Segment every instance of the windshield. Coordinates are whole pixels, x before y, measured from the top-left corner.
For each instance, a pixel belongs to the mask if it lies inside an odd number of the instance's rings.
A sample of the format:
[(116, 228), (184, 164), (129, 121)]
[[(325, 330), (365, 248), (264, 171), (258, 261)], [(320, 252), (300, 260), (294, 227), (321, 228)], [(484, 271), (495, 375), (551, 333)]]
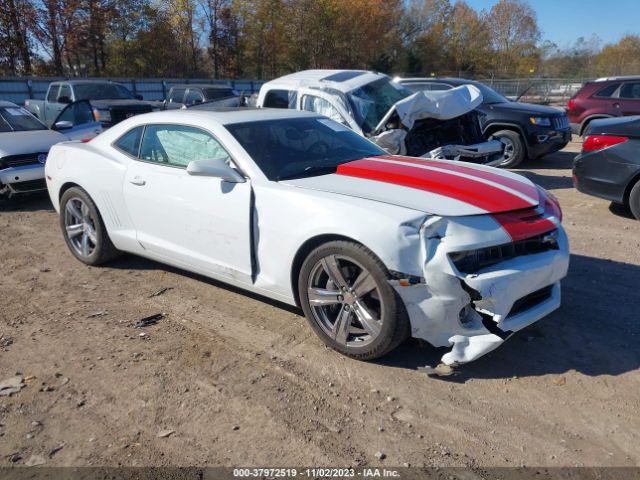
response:
[(507, 98), (501, 95), (494, 90), (482, 83), (478, 82), (469, 82), (478, 88), (481, 92), (483, 96), (483, 104), (505, 103), (510, 101)]
[(323, 117), (294, 118), (258, 121), (226, 125), (227, 129), (249, 154), (268, 179), (274, 181), (334, 173), (338, 165), (369, 156), (377, 156), (385, 154), (383, 150), (343, 125)]
[(5, 108), (0, 108), (0, 132), (32, 131), (39, 130), (45, 130), (48, 128), (27, 111), (19, 107), (7, 107)]
[(413, 94), (409, 89), (393, 82), (388, 78), (382, 78), (347, 93), (347, 97), (354, 113), (356, 122), (365, 133), (370, 133), (378, 124), (395, 103)]
[(104, 100), (127, 99), (133, 99), (135, 98), (131, 92), (122, 85), (114, 84), (99, 84), (81, 84), (75, 85), (75, 90), (76, 100)]

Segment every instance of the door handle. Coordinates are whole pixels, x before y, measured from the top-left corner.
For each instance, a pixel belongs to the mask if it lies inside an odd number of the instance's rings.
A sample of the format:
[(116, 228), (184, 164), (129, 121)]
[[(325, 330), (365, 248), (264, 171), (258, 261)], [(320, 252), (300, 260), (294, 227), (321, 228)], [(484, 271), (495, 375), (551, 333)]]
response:
[(620, 104), (616, 102), (616, 103), (613, 104), (614, 108), (620, 108)]
[(129, 180), (130, 183), (134, 185), (141, 186), (145, 185), (146, 183), (146, 181), (140, 177), (137, 176)]

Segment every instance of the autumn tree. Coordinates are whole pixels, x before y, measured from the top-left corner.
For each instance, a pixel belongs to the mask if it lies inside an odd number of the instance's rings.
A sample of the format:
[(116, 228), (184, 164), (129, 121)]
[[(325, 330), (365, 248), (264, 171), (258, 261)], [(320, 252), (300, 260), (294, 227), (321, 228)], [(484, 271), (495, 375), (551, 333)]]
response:
[(446, 37), (443, 42), (446, 47), (446, 56), (448, 65), (459, 77), (484, 71), (491, 65), (492, 53), (489, 34), (486, 27), (486, 21), (464, 1), (460, 0), (455, 3), (448, 16), (448, 24), (446, 30)]
[(626, 35), (618, 42), (614, 44), (606, 45), (597, 56), (596, 61), (596, 67), (598, 75), (621, 75), (638, 74), (640, 71), (640, 36), (636, 35)]
[(16, 75), (22, 74), (29, 75), (32, 73), (32, 41), (28, 27), (28, 20), (34, 13), (31, 4), (25, 0), (0, 0), (0, 72)]
[(486, 21), (495, 54), (495, 69), (498, 74), (527, 74), (538, 64), (538, 53), (536, 46), (540, 36), (536, 15), (531, 6), (524, 0), (501, 0), (493, 6), (486, 17)]

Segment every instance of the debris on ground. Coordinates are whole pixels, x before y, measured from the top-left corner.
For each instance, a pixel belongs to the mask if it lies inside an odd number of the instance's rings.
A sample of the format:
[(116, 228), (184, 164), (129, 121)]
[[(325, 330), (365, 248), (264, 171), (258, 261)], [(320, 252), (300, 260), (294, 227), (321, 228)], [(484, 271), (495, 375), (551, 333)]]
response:
[(380, 460), (384, 460), (386, 458), (386, 454), (382, 452), (378, 451), (379, 452), (376, 452), (374, 456), (378, 459)]
[(159, 321), (166, 317), (164, 313), (158, 313), (141, 319), (134, 324), (133, 325), (134, 328), (143, 328), (151, 325), (155, 325)]
[(0, 382), (0, 396), (9, 396), (14, 393), (18, 393), (25, 385), (22, 376), (17, 375), (4, 380)]
[(61, 450), (62, 450), (65, 444), (63, 443), (55, 447), (49, 451), (49, 458), (51, 458), (57, 453)]
[(1, 336), (0, 339), (0, 348), (4, 348), (9, 346), (13, 344), (13, 339), (10, 337)]
[(162, 430), (159, 432), (158, 432), (156, 436), (159, 438), (166, 438), (170, 436), (176, 432), (173, 430), (165, 429), (167, 430)]
[(109, 312), (105, 310), (99, 310), (101, 311), (96, 311), (91, 313), (87, 315), (87, 318), (94, 318), (108, 315)]
[(450, 376), (455, 374), (455, 370), (451, 366), (441, 363), (435, 367), (431, 367), (427, 366), (423, 367), (418, 367), (418, 371), (425, 373), (428, 377), (445, 377)]
[(81, 288), (89, 290), (93, 290), (97, 289), (97, 286), (92, 284), (79, 284), (81, 285), (77, 285)]
[(25, 462), (25, 466), (30, 467), (42, 465), (46, 463), (46, 459), (43, 457), (39, 455), (33, 455)]
[(566, 377), (562, 376), (564, 377), (559, 377), (554, 379), (553, 382), (554, 384), (558, 386), (562, 386), (566, 384)]
[(162, 295), (163, 294), (169, 290), (173, 289), (173, 287), (163, 287), (150, 294), (149, 297), (150, 298)]

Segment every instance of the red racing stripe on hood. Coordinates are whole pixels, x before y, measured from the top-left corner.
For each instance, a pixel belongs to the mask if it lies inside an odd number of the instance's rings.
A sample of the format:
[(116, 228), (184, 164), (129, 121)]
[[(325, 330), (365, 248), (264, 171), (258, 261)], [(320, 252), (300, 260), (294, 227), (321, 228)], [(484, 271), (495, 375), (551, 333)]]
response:
[(457, 163), (451, 163), (418, 158), (399, 156), (385, 156), (374, 157), (402, 163), (421, 165), (447, 170), (473, 176), (499, 184), (509, 188), (529, 197), (533, 200), (539, 199), (539, 195), (535, 186), (522, 181), (484, 170), (478, 169)]
[(384, 161), (377, 161), (373, 159), (362, 159), (339, 165), (335, 174), (383, 182), (421, 190), (449, 197), (467, 203), (491, 213), (530, 208), (536, 205), (506, 190), (482, 181), (480, 177), (473, 179), (439, 171), (420, 168), (409, 163), (403, 163)]
[(511, 237), (513, 241), (517, 241), (547, 233), (557, 228), (553, 221), (546, 217), (535, 209), (521, 210), (523, 211), (508, 212), (493, 214), (493, 217)]

